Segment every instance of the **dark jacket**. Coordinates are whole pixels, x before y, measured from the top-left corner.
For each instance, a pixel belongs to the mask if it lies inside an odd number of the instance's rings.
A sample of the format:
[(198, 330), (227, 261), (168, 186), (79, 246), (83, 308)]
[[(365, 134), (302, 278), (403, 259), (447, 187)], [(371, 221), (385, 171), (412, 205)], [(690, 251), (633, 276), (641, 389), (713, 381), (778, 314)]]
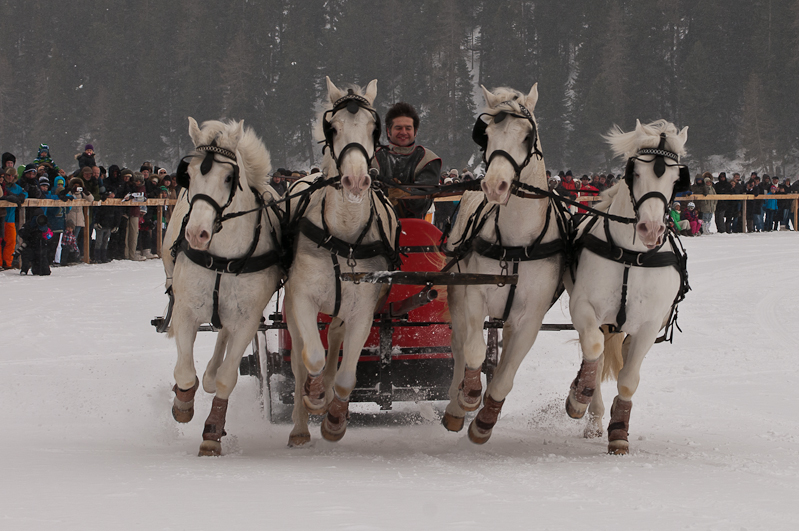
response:
[[(431, 151), (421, 146), (417, 145), (402, 147), (390, 144), (385, 147), (379, 148), (375, 154), (374, 166), (378, 169), (379, 173), (377, 179), (383, 182), (397, 184), (415, 184), (434, 185), (438, 184), (442, 160)], [(389, 188), (387, 194), (397, 211), (398, 217), (423, 219), (432, 204), (433, 198), (413, 199), (400, 199), (397, 195), (397, 189)], [(423, 192), (430, 192), (430, 189), (418, 189)]]
[(94, 154), (90, 155), (84, 152), (74, 157), (78, 160), (79, 168), (96, 166), (95, 158)]

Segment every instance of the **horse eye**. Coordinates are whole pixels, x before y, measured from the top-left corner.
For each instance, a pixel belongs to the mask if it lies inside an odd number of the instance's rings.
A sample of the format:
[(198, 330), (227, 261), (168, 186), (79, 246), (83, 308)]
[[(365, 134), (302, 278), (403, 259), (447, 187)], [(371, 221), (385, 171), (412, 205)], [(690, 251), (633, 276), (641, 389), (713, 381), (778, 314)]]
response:
[(225, 179), (225, 184), (228, 184), (232, 182), (232, 174), (228, 174)]

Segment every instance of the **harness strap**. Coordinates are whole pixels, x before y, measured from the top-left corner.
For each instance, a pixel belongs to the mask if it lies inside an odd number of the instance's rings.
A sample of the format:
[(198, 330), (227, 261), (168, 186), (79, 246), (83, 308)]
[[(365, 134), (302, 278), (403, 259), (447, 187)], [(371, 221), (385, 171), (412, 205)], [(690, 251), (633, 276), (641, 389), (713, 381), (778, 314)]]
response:
[(211, 324), (216, 329), (222, 329), (223, 327), (219, 314), (219, 291), (222, 272), (217, 272), (215, 284), (213, 292), (213, 308)]
[(332, 261), (334, 270), (335, 286), (335, 297), (334, 310), (330, 317), (336, 318), (338, 314), (340, 309), (341, 301), (341, 271), (337, 256), (335, 253), (331, 252), (330, 256)]
[[(510, 285), (508, 296), (502, 318), (503, 322), (507, 321), (511, 310), (514, 298), (517, 285), (516, 283)], [(517, 275), (518, 274), (519, 262), (518, 260), (514, 260), (512, 274)]]
[(617, 313), (616, 320), (616, 326), (617, 330), (620, 330), (626, 321), (626, 305), (628, 285), (628, 277), (631, 266), (630, 264), (626, 264), (624, 268), (620, 307)]
[(391, 252), (386, 246), (383, 241), (377, 241), (366, 244), (357, 245), (349, 243), (334, 236), (317, 226), (307, 218), (302, 218), (298, 223), (298, 231), (305, 236), (319, 247), (325, 248), (333, 254), (347, 258), (351, 258), (356, 260), (374, 258), (380, 256), (390, 257)]
[(216, 256), (206, 251), (198, 251), (191, 248), (184, 239), (180, 251), (184, 253), (189, 260), (198, 265), (207, 269), (215, 271), (219, 273), (229, 273), (238, 275), (244, 273), (251, 273), (261, 271), (279, 263), (280, 261), (280, 254), (277, 250), (272, 250), (264, 254), (254, 257), (247, 257), (231, 259)]

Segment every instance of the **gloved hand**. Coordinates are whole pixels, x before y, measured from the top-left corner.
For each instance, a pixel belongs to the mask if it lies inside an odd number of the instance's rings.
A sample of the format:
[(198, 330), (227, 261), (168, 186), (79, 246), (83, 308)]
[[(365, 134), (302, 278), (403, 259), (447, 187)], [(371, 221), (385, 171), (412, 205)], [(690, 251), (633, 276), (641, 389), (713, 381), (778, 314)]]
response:
[(117, 233), (119, 229), (118, 227), (114, 227), (111, 231), (112, 234), (116, 234)]

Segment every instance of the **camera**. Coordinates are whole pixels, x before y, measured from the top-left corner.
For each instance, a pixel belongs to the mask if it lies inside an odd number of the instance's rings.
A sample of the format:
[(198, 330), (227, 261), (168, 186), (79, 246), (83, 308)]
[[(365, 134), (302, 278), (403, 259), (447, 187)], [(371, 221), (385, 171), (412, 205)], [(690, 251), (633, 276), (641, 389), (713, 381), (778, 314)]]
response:
[(77, 187), (76, 190), (76, 192), (83, 192), (83, 188), (81, 187)]

